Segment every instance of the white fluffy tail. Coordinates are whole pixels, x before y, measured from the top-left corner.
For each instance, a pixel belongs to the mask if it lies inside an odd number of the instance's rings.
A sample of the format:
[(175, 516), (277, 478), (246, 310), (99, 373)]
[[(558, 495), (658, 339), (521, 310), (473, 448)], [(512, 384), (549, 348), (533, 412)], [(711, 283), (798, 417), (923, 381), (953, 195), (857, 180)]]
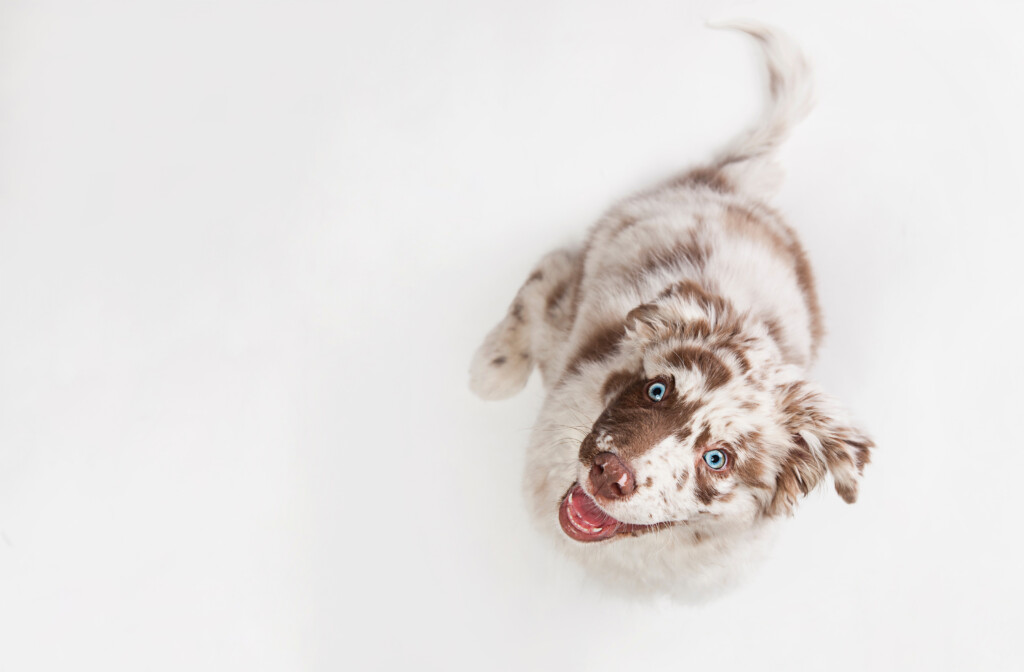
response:
[(792, 127), (805, 118), (814, 104), (812, 71), (809, 64), (801, 51), (789, 37), (774, 28), (752, 21), (740, 20), (708, 24), (711, 28), (739, 30), (754, 37), (762, 47), (768, 71), (770, 99), (766, 109), (756, 124), (731, 142), (716, 158), (710, 168), (718, 172), (731, 184), (743, 191), (765, 194), (775, 193), (781, 183), (782, 174), (773, 159), (776, 150), (787, 137)]

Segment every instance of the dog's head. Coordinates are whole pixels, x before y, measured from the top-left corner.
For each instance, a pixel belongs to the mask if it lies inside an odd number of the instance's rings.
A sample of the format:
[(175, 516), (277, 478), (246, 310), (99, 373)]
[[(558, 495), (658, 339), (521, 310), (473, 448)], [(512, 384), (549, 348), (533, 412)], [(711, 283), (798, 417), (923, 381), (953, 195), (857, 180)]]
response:
[(558, 516), (564, 532), (576, 541), (598, 541), (621, 535), (634, 535), (681, 524), (701, 533), (753, 525), (759, 520), (791, 513), (799, 495), (808, 493), (830, 472), (839, 495), (848, 502), (856, 501), (859, 479), (873, 443), (849, 422), (840, 408), (812, 384), (802, 378), (802, 369), (785, 363), (767, 324), (732, 314), (724, 302), (689, 283), (633, 310), (627, 319), (627, 329), (612, 371), (605, 371), (601, 395), (605, 408), (580, 446), (576, 483), (564, 494)]

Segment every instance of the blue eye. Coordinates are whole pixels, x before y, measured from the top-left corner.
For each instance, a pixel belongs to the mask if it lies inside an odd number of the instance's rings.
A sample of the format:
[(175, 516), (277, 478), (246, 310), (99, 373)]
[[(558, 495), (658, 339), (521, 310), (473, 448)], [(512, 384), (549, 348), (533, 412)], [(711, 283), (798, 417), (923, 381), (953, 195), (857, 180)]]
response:
[(659, 382), (653, 382), (647, 388), (647, 396), (653, 401), (657, 402), (663, 399), (667, 390), (666, 384)]
[(715, 449), (704, 453), (703, 458), (707, 465), (714, 470), (721, 470), (727, 465), (727, 459), (725, 454), (723, 451)]

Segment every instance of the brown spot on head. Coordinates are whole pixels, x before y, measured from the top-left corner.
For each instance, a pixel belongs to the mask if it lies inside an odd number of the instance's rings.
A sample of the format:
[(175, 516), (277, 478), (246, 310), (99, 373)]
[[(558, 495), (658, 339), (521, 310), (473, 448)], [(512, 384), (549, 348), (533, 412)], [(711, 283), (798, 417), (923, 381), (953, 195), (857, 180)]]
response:
[(734, 341), (721, 341), (716, 344), (717, 349), (723, 352), (727, 352), (732, 356), (734, 364), (741, 375), (750, 371), (750, 364), (747, 354), (747, 349), (742, 343), (738, 343)]
[(542, 280), (544, 276), (543, 272), (540, 270), (535, 270), (527, 279), (526, 283), (530, 283), (537, 282)]
[(661, 329), (658, 319), (660, 311), (659, 306), (653, 303), (645, 303), (637, 306), (630, 310), (626, 315), (625, 322), (631, 330), (635, 330), (650, 337)]
[[(688, 427), (694, 414), (700, 407), (700, 403), (678, 397), (674, 390), (674, 384), (671, 378), (657, 378), (652, 380), (638, 380), (626, 387), (605, 409), (594, 425), (584, 444), (594, 441), (598, 435), (608, 435), (618, 455), (625, 460), (633, 459), (643, 454), (670, 436), (688, 437)], [(655, 381), (664, 383), (667, 388), (662, 401), (652, 401), (647, 394), (647, 386)], [(581, 449), (581, 460), (587, 453)]]
[(711, 326), (708, 321), (699, 319), (689, 321), (682, 325), (679, 335), (683, 339), (699, 339), (708, 337), (712, 332)]
[(666, 363), (675, 367), (699, 371), (704, 377), (706, 386), (710, 391), (725, 384), (731, 379), (732, 375), (728, 367), (714, 354), (706, 349), (688, 345), (679, 347), (665, 356)]
[(500, 366), (506, 363), (507, 358), (503, 356), (500, 356), (492, 359), (491, 364), (495, 366)]
[[(660, 292), (654, 300), (635, 307), (627, 314), (626, 321), (643, 339), (652, 340), (673, 336), (686, 340), (708, 339), (713, 336), (716, 344), (725, 347), (736, 347), (745, 339), (743, 322), (735, 313), (730, 303), (720, 296), (705, 289), (691, 279), (669, 285)], [(683, 322), (679, 317), (678, 306), (672, 305), (679, 302), (687, 303), (699, 309), (703, 315)]]
[(707, 445), (710, 440), (710, 427), (705, 426), (700, 433), (697, 438), (694, 444), (696, 449), (700, 451)]
[(617, 371), (610, 374), (606, 379), (601, 391), (601, 395), (606, 404), (616, 397), (627, 387), (631, 384), (637, 381), (640, 377), (638, 373), (630, 371)]

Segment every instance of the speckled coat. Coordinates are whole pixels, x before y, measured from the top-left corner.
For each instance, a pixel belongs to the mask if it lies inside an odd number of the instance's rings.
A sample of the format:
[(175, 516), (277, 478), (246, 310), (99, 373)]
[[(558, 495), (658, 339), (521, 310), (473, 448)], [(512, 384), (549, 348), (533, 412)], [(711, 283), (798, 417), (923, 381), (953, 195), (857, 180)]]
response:
[(778, 32), (752, 22), (725, 25), (752, 35), (763, 48), (769, 72), (770, 101), (761, 120), (713, 161), (618, 203), (592, 228), (581, 247), (552, 252), (542, 259), (517, 294), (506, 317), (488, 335), (471, 365), (471, 389), (486, 399), (505, 398), (521, 390), (536, 365), (548, 393), (528, 447), (525, 487), (534, 517), (562, 549), (617, 588), (631, 592), (666, 593), (682, 599), (703, 599), (731, 585), (767, 551), (775, 523), (830, 472), (838, 494), (851, 503), (873, 444), (806, 375), (824, 331), (810, 265), (795, 233), (767, 203), (782, 179), (772, 155), (792, 125), (807, 115), (812, 102), (810, 70), (798, 49)]

